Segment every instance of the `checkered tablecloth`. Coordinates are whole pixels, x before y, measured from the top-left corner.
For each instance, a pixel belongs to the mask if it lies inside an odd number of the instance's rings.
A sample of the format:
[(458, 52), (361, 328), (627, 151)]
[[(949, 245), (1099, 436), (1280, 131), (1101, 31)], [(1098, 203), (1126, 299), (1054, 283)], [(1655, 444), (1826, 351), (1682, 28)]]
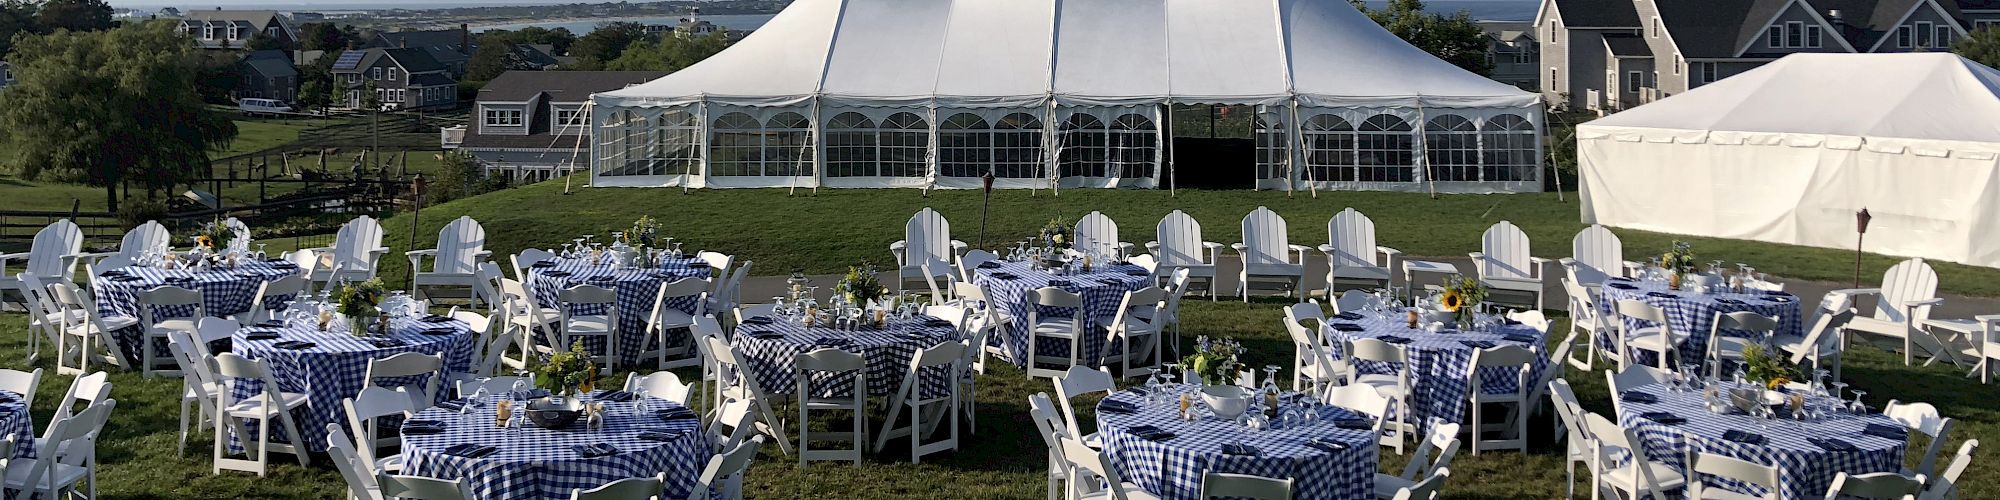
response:
[[(1665, 282), (1620, 279), (1614, 278), (1601, 287), (1603, 299), (1598, 302), (1606, 318), (1617, 318), (1615, 307), (1619, 300), (1639, 300), (1661, 308), (1667, 313), (1670, 327), (1677, 335), (1687, 335), (1687, 341), (1681, 344), (1678, 355), (1682, 359), (1692, 360), (1705, 359), (1708, 337), (1717, 313), (1748, 311), (1778, 318), (1779, 324), (1776, 333), (1797, 335), (1802, 333), (1801, 302), (1797, 296), (1784, 292), (1721, 293), (1705, 294), (1682, 290), (1670, 290)], [(1656, 365), (1655, 353), (1634, 350), (1630, 354), (1634, 363)], [(1615, 333), (1595, 337), (1598, 344), (1604, 349), (1615, 349)], [(1655, 325), (1637, 320), (1626, 320), (1628, 330)], [(1735, 332), (1736, 336), (1750, 336), (1750, 332)]]
[[(276, 330), (281, 336), (274, 340), (246, 340), (245, 334), (255, 331), (273, 331), (256, 327), (245, 327), (231, 337), (233, 353), (264, 362), (282, 391), (305, 394), (309, 399), (307, 405), (293, 414), (308, 447), (314, 451), (322, 451), (326, 448), (324, 427), (328, 423), (347, 424), (342, 401), (358, 394), (364, 388), (369, 361), (402, 353), (443, 354), (447, 375), (470, 372), (475, 344), (478, 340), (465, 323), (453, 320), (434, 323), (409, 319), (393, 319), (390, 337), (403, 341), (405, 345), (394, 347), (378, 347), (344, 331), (320, 332), (315, 324), (299, 324)], [(240, 399), (262, 394), (263, 383), (252, 380), (238, 380), (232, 387), (232, 397)], [(424, 377), (409, 377), (401, 379), (386, 379), (376, 384), (387, 387), (427, 382)], [(316, 346), (297, 350), (274, 347), (273, 344), (287, 340), (314, 342)], [(449, 328), (453, 334), (434, 335), (421, 332), (435, 328)], [(281, 426), (273, 429), (273, 440), (283, 440)], [(440, 397), (451, 392), (440, 384)], [(254, 425), (246, 425), (250, 432), (255, 432)]]
[[(767, 324), (741, 324), (731, 343), (746, 355), (744, 362), (766, 392), (790, 394), (796, 392), (795, 356), (819, 348), (821, 339), (848, 339), (847, 343), (831, 347), (862, 355), (866, 359), (867, 392), (868, 396), (893, 396), (901, 387), (916, 352), (956, 337), (956, 329), (950, 326), (926, 327), (923, 322), (937, 319), (919, 314), (913, 320), (891, 320), (885, 329), (839, 330), (820, 327), (807, 327), (788, 319), (779, 319)], [(835, 374), (814, 374), (813, 391), (820, 396), (843, 397), (852, 396), (852, 373)], [(947, 394), (950, 388), (950, 372), (944, 367), (932, 367), (922, 374), (921, 397)], [(761, 332), (775, 332), (783, 336), (769, 339), (756, 337)]]
[(0, 390), (0, 431), (14, 437), (16, 441), (13, 456), (20, 458), (35, 458), (35, 440), (37, 436), (33, 429), (33, 419), (22, 395), (11, 391)]
[[(1035, 268), (1028, 262), (995, 261), (1000, 267), (976, 269), (973, 282), (986, 286), (988, 298), (997, 304), (1009, 324), (989, 340), (989, 345), (1002, 346), (1006, 358), (1018, 367), (1027, 367), (1030, 357), (1026, 355), (1032, 325), (1027, 325), (1029, 308), (1033, 300), (1033, 292), (1040, 288), (1053, 285), (1083, 297), (1086, 319), (1092, 321), (1091, 328), (1104, 335), (1086, 335), (1080, 361), (1084, 366), (1096, 366), (1103, 355), (1116, 353), (1113, 349), (1119, 347), (1101, 325), (1115, 316), (1125, 293), (1143, 288), (1149, 283), (1150, 276), (1139, 266), (1121, 265), (1101, 267), (1091, 272), (1056, 276)], [(1039, 355), (1065, 357), (1069, 355), (1069, 343), (1050, 340), (1040, 343), (1036, 350)], [(1074, 308), (1041, 307), (1038, 312), (1041, 318), (1068, 318), (1075, 314)], [(1014, 275), (1016, 279), (1003, 279), (994, 275), (1002, 272)]]
[[(1439, 332), (1409, 328), (1403, 316), (1381, 317), (1366, 311), (1362, 319), (1349, 321), (1332, 316), (1322, 328), (1322, 337), (1328, 339), (1330, 355), (1336, 359), (1345, 358), (1343, 342), (1392, 336), (1408, 338), (1412, 341), (1403, 345), (1409, 360), (1412, 414), (1407, 421), (1418, 425), (1420, 434), (1427, 432), (1432, 419), (1453, 423), (1464, 423), (1470, 386), (1468, 374), (1475, 348), (1461, 342), (1489, 341), (1497, 345), (1520, 345), (1538, 353), (1544, 352), (1544, 333), (1523, 325), (1506, 325), (1491, 331), (1470, 331), (1446, 330)], [(1515, 392), (1519, 386), (1518, 368), (1486, 367), (1478, 372), (1482, 391), (1491, 394), (1509, 394)], [(1390, 363), (1364, 361), (1353, 365), (1360, 374), (1395, 374), (1400, 367)], [(1531, 383), (1549, 368), (1546, 356), (1538, 356), (1530, 371)], [(1516, 342), (1502, 338), (1509, 334), (1527, 335), (1537, 339), (1531, 343)], [(1357, 324), (1365, 329), (1360, 331), (1344, 331), (1333, 328), (1333, 324)]]
[[(139, 293), (163, 286), (172, 285), (199, 291), (203, 296), (203, 314), (213, 317), (222, 317), (247, 312), (254, 301), (261, 284), (301, 273), (295, 265), (245, 259), (234, 269), (217, 269), (201, 271), (169, 270), (145, 266), (131, 266), (119, 269), (130, 277), (94, 277), (92, 283), (100, 315), (106, 317), (118, 316), (140, 318)], [(113, 332), (123, 354), (133, 366), (137, 366), (142, 353), (140, 342), (143, 330), (139, 325)], [(190, 317), (195, 312), (191, 306), (155, 307), (155, 316), (161, 318)], [(284, 295), (266, 305), (275, 310), (282, 310), (294, 297)], [(161, 354), (168, 352), (164, 339), (155, 339), (155, 352)]]
[[(1369, 431), (1340, 429), (1330, 423), (1337, 419), (1357, 417), (1354, 413), (1335, 407), (1322, 407), (1321, 421), (1245, 435), (1240, 425), (1211, 418), (1191, 423), (1179, 419), (1177, 403), (1148, 404), (1145, 397), (1121, 390), (1105, 399), (1128, 402), (1140, 408), (1133, 414), (1096, 413), (1098, 429), (1109, 464), (1126, 480), (1164, 499), (1189, 500), (1198, 498), (1204, 472), (1238, 473), (1292, 480), (1295, 499), (1372, 499), (1378, 456), (1377, 440)], [(1177, 434), (1174, 438), (1155, 443), (1127, 431), (1137, 425), (1149, 425)], [(1259, 450), (1257, 457), (1223, 454), (1222, 445), (1240, 441)], [(1330, 453), (1304, 444), (1315, 438), (1347, 445), (1340, 453)], [(1193, 386), (1179, 384), (1168, 386), (1178, 391), (1193, 391)]]
[[(678, 404), (654, 398), (647, 401), (643, 413), (634, 406), (638, 403), (606, 403), (605, 425), (598, 431), (587, 430), (582, 419), (564, 429), (543, 429), (532, 425), (516, 430), (496, 427), (492, 397), (467, 415), (435, 407), (417, 414), (415, 418), (443, 421), (446, 431), (438, 434), (406, 435), (401, 438), (405, 474), (461, 481), (476, 499), (568, 499), (572, 490), (594, 488), (621, 479), (667, 474), (666, 490), (660, 498), (687, 499), (710, 455), (710, 445), (698, 419), (663, 421), (652, 413)], [(443, 453), (452, 446), (467, 443), (497, 447), (498, 451), (476, 459)], [(615, 447), (619, 452), (608, 456), (583, 459), (571, 447), (600, 443)], [(681, 434), (677, 440), (651, 441), (636, 437), (642, 429)]]
[[(1741, 413), (1715, 414), (1706, 410), (1701, 392), (1673, 392), (1663, 385), (1651, 384), (1631, 389), (1656, 396), (1658, 403), (1620, 402), (1619, 424), (1635, 433), (1648, 457), (1685, 471), (1686, 456), (1690, 450), (1734, 457), (1755, 463), (1777, 466), (1780, 476), (1781, 499), (1819, 498), (1825, 494), (1838, 472), (1853, 474), (1895, 471), (1901, 466), (1907, 443), (1861, 433), (1869, 423), (1897, 427), (1901, 426), (1882, 414), (1853, 415), (1842, 413), (1811, 422), (1767, 421)], [(1808, 441), (1807, 437), (1836, 438), (1852, 444), (1859, 450), (1848, 452), (1831, 452)], [(1724, 434), (1731, 429), (1765, 435), (1764, 444), (1751, 445), (1725, 439)], [(1711, 479), (1706, 484), (1760, 496), (1764, 494), (1763, 488)], [(1658, 411), (1668, 412), (1688, 420), (1679, 424), (1661, 424), (1638, 415)]]
[[(663, 284), (685, 278), (708, 279), (714, 269), (699, 259), (670, 259), (653, 268), (614, 268), (609, 265), (593, 265), (586, 259), (555, 259), (553, 266), (528, 269), (532, 282), (528, 284), (538, 306), (554, 311), (560, 311), (560, 293), (570, 287), (585, 284), (615, 289), (620, 317), (618, 328), (619, 363), (629, 365), (638, 364), (640, 353), (652, 347), (653, 340), (646, 335), (646, 319), (651, 314), (653, 302)], [(698, 305), (694, 297), (668, 298), (667, 306), (692, 314)], [(575, 313), (587, 315), (604, 313), (602, 306), (579, 308)], [(595, 352), (602, 352), (601, 341), (587, 337), (585, 346)], [(684, 329), (669, 342), (680, 345), (691, 340)], [(546, 338), (537, 335), (536, 342), (545, 342)]]

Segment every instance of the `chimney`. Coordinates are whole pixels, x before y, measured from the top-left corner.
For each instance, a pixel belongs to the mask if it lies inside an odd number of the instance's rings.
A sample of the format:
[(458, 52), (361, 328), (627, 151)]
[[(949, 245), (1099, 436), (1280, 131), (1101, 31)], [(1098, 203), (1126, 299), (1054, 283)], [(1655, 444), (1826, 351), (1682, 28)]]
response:
[(470, 42), (470, 36), (468, 24), (461, 23), (460, 27), (461, 35), (460, 51), (462, 54), (469, 55), (473, 52)]
[(402, 37), (399, 41), (399, 48), (408, 48), (408, 37)]
[(1827, 19), (1833, 24), (1836, 29), (1844, 28), (1846, 25), (1842, 11), (1838, 9), (1832, 9), (1827, 12)]

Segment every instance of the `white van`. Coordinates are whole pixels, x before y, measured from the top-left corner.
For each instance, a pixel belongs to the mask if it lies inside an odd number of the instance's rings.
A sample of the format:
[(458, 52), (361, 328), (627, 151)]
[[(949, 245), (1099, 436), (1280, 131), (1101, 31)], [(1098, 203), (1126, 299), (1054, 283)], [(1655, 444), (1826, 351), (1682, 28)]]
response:
[(266, 115), (277, 116), (275, 115), (293, 113), (293, 109), (281, 101), (272, 99), (252, 98), (244, 98), (239, 100), (239, 108), (245, 116)]

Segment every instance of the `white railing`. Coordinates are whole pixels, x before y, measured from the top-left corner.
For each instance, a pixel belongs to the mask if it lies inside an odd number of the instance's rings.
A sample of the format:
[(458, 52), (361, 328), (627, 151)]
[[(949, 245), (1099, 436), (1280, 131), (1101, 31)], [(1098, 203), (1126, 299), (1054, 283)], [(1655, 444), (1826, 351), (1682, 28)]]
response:
[(457, 149), (463, 142), (467, 127), (463, 125), (440, 128), (441, 149)]

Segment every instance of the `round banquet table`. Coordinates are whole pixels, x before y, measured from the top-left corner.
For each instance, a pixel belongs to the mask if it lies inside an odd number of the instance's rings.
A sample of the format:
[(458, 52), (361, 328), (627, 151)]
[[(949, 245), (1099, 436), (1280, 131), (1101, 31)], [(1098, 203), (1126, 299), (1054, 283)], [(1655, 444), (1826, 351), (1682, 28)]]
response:
[[(1519, 324), (1505, 324), (1486, 331), (1465, 331), (1450, 329), (1437, 332), (1407, 327), (1407, 321), (1401, 313), (1383, 316), (1368, 312), (1328, 317), (1321, 329), (1322, 337), (1329, 339), (1329, 354), (1336, 359), (1344, 358), (1345, 343), (1360, 339), (1375, 339), (1403, 346), (1409, 361), (1412, 414), (1405, 420), (1418, 426), (1418, 433), (1427, 433), (1432, 418), (1451, 423), (1463, 423), (1470, 385), (1468, 376), (1473, 355), (1477, 350), (1506, 345), (1517, 345), (1538, 353), (1544, 352), (1545, 332)], [(1487, 367), (1479, 371), (1481, 391), (1492, 394), (1512, 394), (1519, 384), (1518, 370), (1511, 367)], [(1395, 374), (1399, 368), (1391, 363), (1355, 362), (1353, 368), (1364, 374)], [(1538, 356), (1531, 368), (1530, 381), (1539, 379), (1550, 363), (1546, 356)]]
[[(866, 388), (868, 396), (892, 396), (901, 388), (916, 352), (956, 338), (957, 330), (948, 321), (919, 314), (910, 320), (892, 320), (882, 329), (837, 330), (823, 327), (807, 327), (789, 318), (764, 321), (754, 318), (739, 326), (731, 344), (746, 355), (745, 363), (764, 391), (789, 394), (796, 391), (796, 356), (822, 347), (838, 349), (863, 356), (866, 361)], [(853, 374), (814, 373), (812, 391), (823, 398), (852, 396)], [(943, 394), (950, 389), (950, 372), (942, 367), (931, 367), (921, 374), (922, 395)]]
[[(528, 285), (539, 307), (557, 310), (561, 307), (560, 295), (563, 290), (577, 285), (590, 285), (614, 289), (619, 311), (618, 339), (619, 363), (634, 367), (652, 340), (646, 333), (647, 319), (652, 312), (653, 303), (662, 285), (683, 279), (709, 279), (713, 269), (704, 260), (689, 258), (667, 259), (655, 267), (615, 267), (607, 264), (595, 265), (586, 259), (559, 258), (532, 264), (528, 270), (531, 281)], [(691, 314), (698, 309), (695, 297), (668, 297), (666, 306)], [(595, 338), (585, 338), (586, 346), (594, 352), (602, 352), (601, 341)], [(603, 314), (602, 306), (578, 308), (577, 314)], [(690, 341), (690, 337), (682, 335), (675, 343)]]
[[(138, 295), (142, 292), (165, 286), (176, 286), (201, 292), (203, 314), (212, 317), (223, 317), (248, 312), (262, 284), (302, 273), (296, 265), (282, 260), (266, 261), (243, 259), (235, 269), (215, 268), (197, 271), (182, 269), (171, 270), (148, 266), (131, 266), (105, 271), (91, 281), (100, 316), (141, 318)], [(141, 353), (142, 325), (114, 331), (114, 336), (122, 352), (132, 366), (138, 366)], [(156, 307), (155, 316), (166, 318), (194, 316), (192, 306)], [(267, 307), (281, 311), (294, 297), (286, 296), (267, 301)], [(155, 339), (155, 353), (167, 353), (167, 344), (164, 339)]]
[[(1109, 321), (1114, 316), (1126, 293), (1144, 288), (1153, 281), (1152, 275), (1140, 267), (1127, 264), (1100, 266), (1089, 272), (1074, 272), (1058, 276), (1034, 267), (1034, 263), (1018, 261), (991, 261), (975, 269), (974, 283), (985, 287), (990, 300), (998, 306), (1002, 315), (1012, 320), (987, 344), (1002, 347), (1005, 358), (1018, 367), (1027, 367), (1031, 357), (1026, 354), (1029, 343), (1027, 320), (1035, 289), (1052, 286), (1083, 296), (1086, 320), (1094, 321), (1092, 328), (1101, 331), (1094, 323)], [(1097, 366), (1100, 358), (1118, 345), (1105, 335), (1085, 335), (1079, 365)], [(1065, 342), (1044, 342), (1036, 349), (1039, 356), (1068, 357), (1069, 345)], [(1038, 313), (1040, 318), (1068, 318), (1075, 314), (1074, 308), (1040, 307)]]
[[(1377, 438), (1369, 429), (1345, 429), (1333, 424), (1337, 420), (1363, 418), (1357, 414), (1335, 406), (1320, 407), (1321, 420), (1244, 435), (1238, 424), (1209, 417), (1187, 423), (1178, 416), (1177, 394), (1196, 390), (1194, 386), (1183, 384), (1164, 385), (1174, 397), (1153, 405), (1131, 389), (1114, 393), (1104, 401), (1119, 401), (1136, 407), (1136, 412), (1122, 413), (1107, 412), (1102, 401), (1095, 415), (1109, 467), (1115, 468), (1124, 479), (1161, 498), (1179, 500), (1198, 498), (1204, 472), (1238, 473), (1292, 480), (1295, 499), (1372, 499), (1378, 456)], [(1149, 440), (1134, 431), (1140, 426), (1150, 426), (1175, 434), (1172, 438)], [(1224, 453), (1224, 444), (1236, 444), (1242, 435), (1240, 442), (1256, 449), (1255, 456)], [(1297, 394), (1287, 394), (1282, 404), (1292, 406)], [(1325, 448), (1307, 443), (1315, 440), (1333, 444)]]
[(13, 457), (22, 458), (32, 458), (36, 456), (35, 447), (36, 434), (33, 429), (33, 418), (22, 394), (10, 391), (0, 390), (0, 433), (13, 436), (15, 440)]
[[(325, 332), (318, 330), (316, 321), (293, 321), (282, 327), (248, 326), (239, 329), (231, 338), (231, 351), (242, 356), (263, 361), (281, 391), (305, 394), (309, 398), (306, 406), (293, 414), (308, 447), (314, 451), (324, 451), (326, 447), (324, 427), (329, 423), (347, 424), (342, 401), (355, 396), (366, 386), (367, 367), (370, 361), (408, 352), (443, 356), (446, 375), (470, 372), (475, 345), (478, 340), (466, 323), (437, 316), (391, 319), (391, 333), (386, 336), (357, 337), (347, 332), (344, 326)], [(263, 382), (254, 380), (236, 380), (232, 388), (232, 397), (240, 399), (262, 394)], [(430, 382), (423, 377), (409, 377), (400, 379), (386, 379), (376, 384), (387, 387)], [(301, 341), (314, 344), (301, 348), (279, 347), (287, 341)], [(273, 428), (273, 440), (281, 440), (283, 428)], [(451, 392), (440, 380), (439, 397)], [(261, 338), (273, 333), (279, 338)], [(254, 433), (254, 424), (245, 426)]]
[[(1616, 319), (1615, 305), (1619, 300), (1639, 300), (1663, 309), (1667, 313), (1669, 326), (1677, 335), (1687, 335), (1687, 340), (1681, 344), (1678, 356), (1682, 359), (1705, 359), (1708, 337), (1717, 314), (1745, 311), (1778, 318), (1777, 333), (1797, 335), (1802, 332), (1800, 300), (1790, 293), (1755, 291), (1744, 293), (1699, 293), (1689, 290), (1671, 290), (1664, 281), (1646, 281), (1615, 277), (1606, 281), (1601, 289), (1603, 299), (1599, 301), (1601, 310)], [(1657, 365), (1653, 353), (1635, 350), (1630, 353), (1631, 361), (1652, 366)], [(1615, 338), (1610, 335), (1597, 335), (1596, 340), (1603, 349), (1615, 349)], [(1639, 320), (1627, 320), (1627, 328), (1653, 326)], [(1747, 332), (1736, 332), (1737, 336), (1746, 336)]]
[[(1862, 433), (1870, 424), (1902, 430), (1901, 426), (1882, 414), (1854, 415), (1840, 412), (1818, 420), (1799, 422), (1785, 420), (1769, 421), (1741, 413), (1715, 414), (1706, 410), (1703, 393), (1692, 391), (1675, 392), (1663, 384), (1648, 384), (1627, 391), (1651, 395), (1658, 402), (1620, 401), (1619, 423), (1637, 436), (1648, 457), (1685, 471), (1685, 460), (1690, 451), (1724, 455), (1779, 468), (1781, 499), (1817, 499), (1825, 494), (1838, 472), (1857, 474), (1899, 470), (1907, 442)], [(1764, 488), (1710, 479), (1707, 484), (1758, 496), (1764, 495)], [(1724, 435), (1733, 430), (1761, 435), (1767, 440), (1760, 445), (1729, 440)], [(1851, 444), (1855, 450), (1833, 452), (1819, 443), (1828, 437)], [(1652, 420), (1646, 413), (1663, 412), (1680, 417), (1687, 422), (1668, 424)]]
[[(530, 424), (519, 429), (501, 428), (495, 425), (495, 395), (463, 414), (443, 408), (432, 408), (418, 413), (412, 418), (442, 422), (444, 433), (403, 435), (401, 441), (405, 474), (460, 481), (475, 499), (569, 499), (573, 489), (589, 489), (622, 479), (666, 474), (666, 492), (660, 498), (687, 499), (707, 461), (713, 454), (699, 418), (690, 413), (686, 418), (668, 419), (657, 416), (656, 411), (681, 406), (658, 398), (647, 398), (643, 412), (636, 402), (607, 402), (603, 427), (595, 431), (588, 430), (582, 418), (562, 429), (545, 429)], [(585, 458), (572, 446), (602, 444), (616, 448), (610, 455)], [(461, 445), (490, 446), (497, 450), (483, 456), (467, 457), (451, 448)], [(664, 440), (649, 440), (639, 436), (648, 431), (670, 436)]]

